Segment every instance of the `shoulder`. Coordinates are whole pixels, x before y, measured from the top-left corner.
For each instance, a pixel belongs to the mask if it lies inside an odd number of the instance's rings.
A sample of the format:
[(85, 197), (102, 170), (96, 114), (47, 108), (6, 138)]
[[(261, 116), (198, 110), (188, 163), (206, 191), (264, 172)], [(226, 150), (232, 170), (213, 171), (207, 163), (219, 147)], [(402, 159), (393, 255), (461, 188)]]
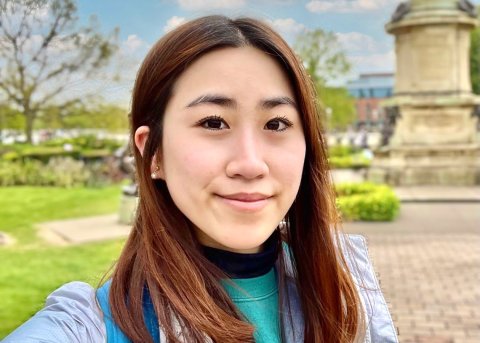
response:
[(13, 343), (20, 342), (24, 343), (43, 342), (49, 342), (53, 343), (60, 342), (106, 342), (105, 327), (103, 321), (103, 315), (96, 301), (95, 289), (86, 283), (80, 282), (71, 282), (62, 286), (50, 294), (46, 300), (45, 307), (37, 313), (30, 319), (3, 340), (4, 343)]
[(367, 326), (370, 333), (370, 342), (374, 343), (379, 342), (385, 343), (398, 342), (396, 331), (386, 302), (379, 285), (379, 283), (369, 257), (367, 243), (366, 239), (360, 235), (346, 234), (341, 237), (340, 245), (347, 263), (362, 300), (365, 310)]

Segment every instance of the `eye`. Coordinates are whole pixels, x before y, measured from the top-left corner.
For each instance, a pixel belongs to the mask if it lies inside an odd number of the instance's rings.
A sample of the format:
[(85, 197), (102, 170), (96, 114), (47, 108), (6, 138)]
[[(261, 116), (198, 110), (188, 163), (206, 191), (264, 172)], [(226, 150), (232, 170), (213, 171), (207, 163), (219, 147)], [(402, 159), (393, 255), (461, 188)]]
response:
[(273, 119), (269, 121), (268, 121), (264, 128), (264, 129), (279, 132), (284, 131), (293, 125), (293, 123), (285, 117), (277, 117)]
[(226, 123), (221, 117), (217, 116), (210, 116), (197, 121), (197, 125), (209, 130), (218, 130), (229, 129), (229, 127)]

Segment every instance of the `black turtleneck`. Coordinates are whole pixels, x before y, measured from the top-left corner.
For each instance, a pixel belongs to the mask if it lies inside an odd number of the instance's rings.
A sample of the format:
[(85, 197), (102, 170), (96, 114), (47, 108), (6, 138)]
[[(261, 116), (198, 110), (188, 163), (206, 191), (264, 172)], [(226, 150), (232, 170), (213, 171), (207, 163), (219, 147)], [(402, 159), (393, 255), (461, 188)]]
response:
[(261, 251), (257, 253), (237, 253), (210, 247), (202, 246), (205, 257), (223, 271), (231, 278), (239, 279), (244, 278), (254, 278), (265, 274), (271, 270), (276, 261), (280, 244), (280, 234), (276, 229), (263, 245)]

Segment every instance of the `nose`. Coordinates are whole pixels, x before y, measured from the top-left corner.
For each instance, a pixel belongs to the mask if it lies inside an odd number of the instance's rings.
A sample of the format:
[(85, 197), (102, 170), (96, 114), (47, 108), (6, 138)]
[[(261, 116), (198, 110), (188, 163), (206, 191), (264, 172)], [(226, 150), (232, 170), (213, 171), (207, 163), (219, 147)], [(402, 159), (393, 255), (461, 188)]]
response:
[(265, 160), (264, 149), (260, 138), (255, 136), (255, 135), (252, 131), (244, 130), (243, 132), (239, 132), (232, 141), (231, 152), (230, 158), (226, 167), (226, 173), (228, 177), (233, 178), (255, 179), (265, 177), (269, 172), (269, 167)]

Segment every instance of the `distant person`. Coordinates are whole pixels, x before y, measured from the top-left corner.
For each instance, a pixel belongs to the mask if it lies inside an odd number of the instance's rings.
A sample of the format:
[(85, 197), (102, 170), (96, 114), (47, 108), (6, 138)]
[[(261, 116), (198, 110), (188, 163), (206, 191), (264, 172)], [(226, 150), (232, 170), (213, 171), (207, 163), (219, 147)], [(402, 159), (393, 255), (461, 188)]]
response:
[(72, 282), (61, 287), (49, 296), (45, 307), (7, 338), (3, 342), (220, 342), (313, 342), (336, 343), (365, 342), (385, 343), (397, 341), (391, 318), (368, 259), (364, 241), (360, 236), (345, 236), (337, 229), (335, 201), (326, 158), (326, 146), (316, 110), (314, 89), (302, 63), (279, 35), (260, 21), (247, 18), (232, 20), (222, 16), (209, 16), (188, 22), (170, 32), (154, 45), (139, 70), (133, 93), (131, 127), (139, 189), (139, 207), (132, 230), (110, 279), (97, 290), (82, 282)]
[(356, 133), (350, 125), (347, 130), (347, 136), (348, 144), (350, 147), (354, 147), (355, 145)]
[(362, 149), (367, 149), (369, 148), (368, 141), (368, 131), (364, 124), (360, 128), (358, 135), (358, 142), (357, 146)]

